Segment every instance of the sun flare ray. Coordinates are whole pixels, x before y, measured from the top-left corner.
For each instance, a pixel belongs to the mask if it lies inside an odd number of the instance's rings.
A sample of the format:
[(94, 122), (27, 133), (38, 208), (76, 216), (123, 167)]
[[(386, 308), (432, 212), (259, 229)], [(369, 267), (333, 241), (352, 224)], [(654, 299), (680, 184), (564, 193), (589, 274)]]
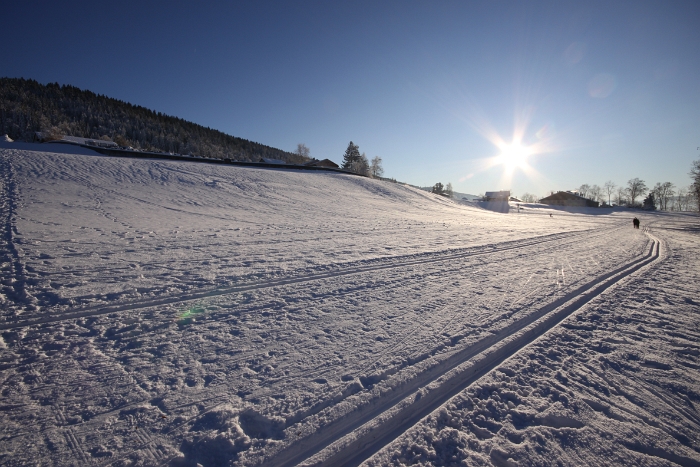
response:
[(510, 142), (506, 141), (486, 120), (481, 118), (478, 125), (471, 125), (477, 132), (494, 146), (498, 153), (492, 156), (480, 159), (476, 161), (478, 166), (466, 177), (462, 177), (461, 181), (471, 178), (477, 173), (486, 171), (500, 166), (503, 172), (499, 184), (503, 187), (510, 187), (517, 172), (521, 172), (526, 177), (531, 180), (541, 179), (541, 174), (529, 163), (532, 156), (552, 152), (551, 130), (547, 135), (541, 130), (542, 137), (535, 135), (539, 140), (531, 144), (524, 142), (527, 131), (527, 123), (530, 119), (524, 119), (524, 123), (517, 124), (513, 132), (513, 136)]

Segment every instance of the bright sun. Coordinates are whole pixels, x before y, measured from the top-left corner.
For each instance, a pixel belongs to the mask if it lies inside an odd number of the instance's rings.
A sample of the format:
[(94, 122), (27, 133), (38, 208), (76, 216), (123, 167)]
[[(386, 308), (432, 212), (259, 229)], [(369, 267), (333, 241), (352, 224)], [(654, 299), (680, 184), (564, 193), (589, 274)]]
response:
[(505, 167), (508, 172), (512, 171), (517, 168), (521, 169), (527, 167), (527, 157), (532, 153), (527, 147), (523, 146), (519, 143), (513, 143), (509, 145), (504, 145), (500, 147), (502, 153), (497, 158), (497, 162)]

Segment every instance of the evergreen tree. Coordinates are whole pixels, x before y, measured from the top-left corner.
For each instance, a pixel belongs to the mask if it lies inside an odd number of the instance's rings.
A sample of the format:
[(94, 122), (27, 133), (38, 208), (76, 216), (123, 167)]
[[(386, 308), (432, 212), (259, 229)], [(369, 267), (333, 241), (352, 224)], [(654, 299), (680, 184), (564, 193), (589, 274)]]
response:
[(350, 170), (358, 174), (369, 176), (371, 175), (369, 162), (365, 154), (366, 153), (362, 153), (359, 160), (353, 162), (350, 166)]
[(651, 193), (650, 191), (648, 195), (643, 201), (643, 208), (647, 210), (655, 210), (656, 208), (656, 203), (655, 198), (653, 190)]
[(359, 146), (355, 145), (351, 140), (348, 146), (343, 157), (343, 161), (342, 168), (348, 170), (352, 170), (352, 165), (361, 162), (361, 155), (359, 151)]

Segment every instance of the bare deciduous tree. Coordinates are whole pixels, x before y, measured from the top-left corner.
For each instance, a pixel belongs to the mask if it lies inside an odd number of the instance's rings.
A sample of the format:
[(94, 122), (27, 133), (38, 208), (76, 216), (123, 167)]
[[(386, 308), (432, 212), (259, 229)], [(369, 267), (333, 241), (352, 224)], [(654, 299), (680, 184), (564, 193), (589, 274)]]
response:
[(680, 188), (678, 194), (677, 199), (677, 203), (679, 210), (684, 211), (689, 211), (693, 209), (696, 198), (693, 189), (692, 185), (685, 188)]
[(535, 203), (537, 202), (537, 198), (534, 194), (528, 193), (524, 193), (521, 198), (523, 202), (530, 203)]
[(672, 203), (673, 196), (675, 195), (675, 188), (676, 188), (674, 184), (670, 182), (664, 182), (662, 186), (663, 190), (662, 194), (663, 206), (663, 210), (667, 210), (669, 201)]
[(673, 208), (677, 211), (684, 211), (683, 207), (685, 202), (684, 198), (687, 196), (687, 191), (685, 188), (681, 187), (682, 188), (679, 188), (674, 199), (675, 201)]
[(589, 194), (589, 198), (594, 201), (599, 201), (601, 200), (603, 191), (602, 191), (601, 187), (596, 184), (595, 184), (590, 187)]
[(368, 176), (370, 175), (370, 166), (365, 153), (362, 153), (357, 160), (351, 162), (348, 168), (353, 172), (363, 175)]
[(628, 180), (628, 192), (631, 205), (634, 205), (637, 198), (644, 195), (648, 190), (648, 189), (644, 181), (638, 178)]
[(445, 187), (444, 192), (445, 195), (451, 198), (453, 197), (454, 191), (453, 193), (453, 188), (451, 182), (448, 182)]
[(686, 207), (687, 205), (686, 210), (689, 211), (693, 209), (695, 209), (700, 210), (700, 196), (694, 191), (689, 191), (686, 197), (687, 202)]
[(583, 197), (586, 198), (588, 195), (590, 190), (590, 186), (587, 184), (582, 184), (578, 189), (578, 194)]
[(372, 176), (375, 177), (380, 177), (384, 174), (384, 170), (382, 166), (382, 158), (378, 156), (376, 156), (371, 160), (370, 171)]
[(606, 181), (603, 187), (604, 192), (607, 194), (608, 200), (608, 205), (612, 204), (611, 203), (611, 197), (617, 187), (617, 185), (612, 181)]
[(616, 199), (616, 203), (619, 207), (620, 206), (624, 205), (626, 201), (627, 190), (623, 187), (619, 187), (617, 188)]
[(661, 183), (657, 182), (655, 186), (650, 189), (649, 192), (652, 196), (653, 201), (654, 199), (655, 209), (657, 204), (659, 209), (663, 208), (661, 202), (660, 204), (660, 199)]
[(675, 192), (674, 190), (675, 186), (672, 182), (665, 182), (663, 183), (657, 183), (651, 191), (654, 195), (655, 200), (657, 205), (660, 210), (667, 210), (668, 206), (668, 202), (673, 196)]
[(700, 212), (700, 158), (699, 160), (693, 161), (691, 169), (689, 173), (693, 181), (691, 185), (690, 190), (694, 199), (697, 200), (698, 208)]
[(297, 155), (308, 159), (310, 156), (310, 151), (308, 147), (303, 143), (298, 143), (297, 148), (293, 153)]

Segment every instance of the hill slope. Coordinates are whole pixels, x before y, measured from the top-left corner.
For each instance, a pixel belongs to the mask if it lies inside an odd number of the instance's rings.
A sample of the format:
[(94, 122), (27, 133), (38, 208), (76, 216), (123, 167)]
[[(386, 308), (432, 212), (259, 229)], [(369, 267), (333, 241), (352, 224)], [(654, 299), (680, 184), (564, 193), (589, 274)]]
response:
[(0, 135), (7, 134), (14, 140), (32, 141), (36, 131), (52, 132), (58, 134), (98, 139), (104, 135), (122, 146), (215, 158), (229, 158), (242, 161), (257, 161), (262, 157), (282, 160), (294, 163), (303, 162), (304, 158), (291, 153), (233, 136), (184, 120), (68, 85), (49, 84), (43, 85), (33, 80), (0, 78)]
[(697, 217), (672, 213), (639, 213), (644, 229), (632, 229), (628, 213), (585, 215), (560, 211), (551, 219), (543, 207), (516, 214), (497, 214), (402, 185), (340, 173), (253, 168), (206, 163), (107, 157), (74, 146), (0, 142), (0, 382), (0, 465), (100, 465), (239, 466), (356, 465), (365, 458), (368, 465), (700, 465), (700, 353), (698, 325), (700, 269)]

